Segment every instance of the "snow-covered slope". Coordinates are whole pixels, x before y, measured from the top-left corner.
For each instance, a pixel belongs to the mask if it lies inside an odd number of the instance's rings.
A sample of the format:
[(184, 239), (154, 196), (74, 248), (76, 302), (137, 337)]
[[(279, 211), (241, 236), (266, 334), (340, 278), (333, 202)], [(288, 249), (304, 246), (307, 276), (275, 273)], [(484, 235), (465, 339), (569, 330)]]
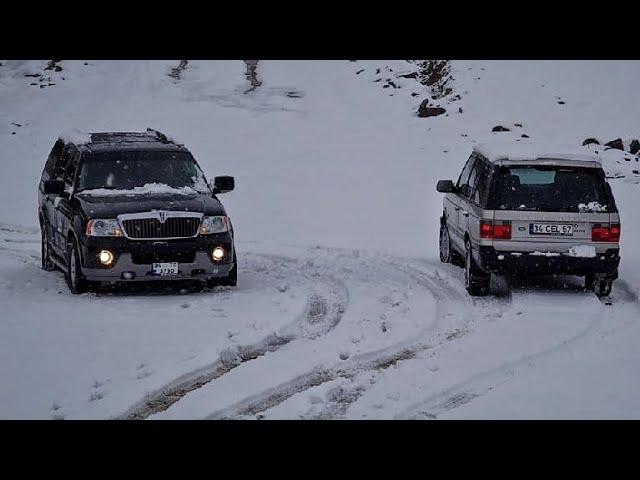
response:
[[(640, 77), (640, 62), (453, 61), (451, 68), (453, 94), (428, 103), (446, 108), (447, 114), (423, 119), (414, 115), (429, 88), (403, 76), (416, 68), (405, 61), (260, 61), (258, 71), (262, 85), (249, 94), (243, 61), (190, 61), (179, 74), (169, 75), (179, 61), (64, 61), (60, 71), (44, 70), (47, 61), (0, 61), (0, 146), (3, 174), (0, 180), (0, 307), (0, 380), (11, 387), (0, 393), (0, 417), (100, 418), (124, 414), (178, 418), (264, 415), (268, 417), (536, 417), (637, 417), (640, 410), (640, 384), (633, 373), (639, 362), (633, 340), (640, 339), (637, 324), (640, 260), (635, 244), (640, 235), (640, 221), (634, 209), (640, 194), (637, 156), (597, 146), (580, 147), (585, 138), (629, 140), (640, 137), (640, 101), (634, 91)], [(235, 175), (237, 190), (223, 198), (237, 231), (241, 278), (238, 289), (186, 295), (69, 295), (59, 274), (40, 271), (35, 189), (45, 159), (57, 135), (64, 130), (142, 130), (151, 126), (187, 144), (209, 176)], [(437, 263), (437, 228), (443, 202), (434, 185), (439, 178), (456, 178), (473, 144), (490, 140), (525, 141), (523, 134), (538, 142), (567, 144), (602, 157), (622, 213), (622, 264), (613, 306), (605, 306), (564, 278), (552, 289), (530, 282), (515, 286), (506, 298), (471, 301), (461, 288), (461, 271)], [(181, 391), (170, 407), (160, 387)], [(145, 393), (162, 408), (148, 408)], [(491, 132), (499, 124), (511, 131)]]

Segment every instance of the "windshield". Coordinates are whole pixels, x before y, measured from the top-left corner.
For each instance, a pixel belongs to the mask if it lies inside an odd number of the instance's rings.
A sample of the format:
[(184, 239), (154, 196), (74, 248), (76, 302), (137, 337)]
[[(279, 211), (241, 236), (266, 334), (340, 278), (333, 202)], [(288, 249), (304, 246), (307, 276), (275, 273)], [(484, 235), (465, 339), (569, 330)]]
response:
[(190, 154), (184, 152), (122, 151), (93, 153), (83, 158), (82, 166), (77, 181), (77, 192), (109, 190), (114, 191), (123, 190), (143, 193), (175, 190), (180, 190), (184, 193), (209, 192), (203, 173)]
[(498, 189), (498, 209), (511, 210), (557, 211), (566, 212), (609, 212), (604, 182), (597, 169), (589, 168), (550, 166), (521, 166), (516, 167), (502, 167), (500, 171)]

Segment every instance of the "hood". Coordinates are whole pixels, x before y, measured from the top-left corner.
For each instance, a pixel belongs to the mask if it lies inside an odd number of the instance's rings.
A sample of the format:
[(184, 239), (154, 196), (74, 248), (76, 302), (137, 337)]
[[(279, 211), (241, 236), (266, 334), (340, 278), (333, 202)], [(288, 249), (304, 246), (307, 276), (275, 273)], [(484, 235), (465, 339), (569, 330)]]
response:
[(198, 212), (207, 215), (227, 215), (220, 201), (215, 197), (205, 194), (182, 195), (178, 194), (146, 194), (103, 196), (95, 196), (79, 193), (74, 196), (81, 205), (82, 209), (88, 218), (116, 218), (119, 214), (145, 212), (153, 210), (182, 211)]

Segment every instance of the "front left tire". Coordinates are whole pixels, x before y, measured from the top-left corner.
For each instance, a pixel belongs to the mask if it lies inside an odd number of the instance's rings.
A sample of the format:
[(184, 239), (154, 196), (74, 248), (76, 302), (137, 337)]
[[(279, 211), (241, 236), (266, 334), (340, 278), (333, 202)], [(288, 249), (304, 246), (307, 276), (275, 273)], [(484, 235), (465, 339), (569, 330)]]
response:
[(65, 275), (68, 286), (72, 294), (81, 294), (87, 292), (87, 282), (82, 275), (81, 266), (81, 261), (78, 248), (75, 240), (73, 240), (68, 244), (67, 251), (67, 267)]
[(50, 251), (50, 247), (45, 229), (43, 227), (41, 230), (41, 268), (46, 271), (52, 271), (56, 268), (51, 258)]

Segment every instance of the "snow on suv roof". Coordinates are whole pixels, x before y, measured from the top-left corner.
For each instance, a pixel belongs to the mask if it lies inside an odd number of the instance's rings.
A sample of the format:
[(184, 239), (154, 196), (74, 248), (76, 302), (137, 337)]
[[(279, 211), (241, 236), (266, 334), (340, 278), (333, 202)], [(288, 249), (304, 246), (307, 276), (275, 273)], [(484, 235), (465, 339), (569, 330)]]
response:
[(93, 151), (136, 150), (145, 150), (149, 149), (158, 150), (186, 150), (186, 148), (172, 139), (154, 130), (148, 130), (144, 132), (95, 132), (91, 133), (78, 130), (73, 130), (59, 136), (66, 143), (72, 143), (82, 150)]
[(474, 146), (473, 151), (481, 155), (491, 162), (501, 165), (517, 163), (529, 163), (552, 164), (579, 166), (598, 168), (602, 166), (600, 159), (596, 156), (588, 153), (580, 152), (579, 148), (573, 147), (561, 146), (529, 142), (516, 143), (487, 143)]

